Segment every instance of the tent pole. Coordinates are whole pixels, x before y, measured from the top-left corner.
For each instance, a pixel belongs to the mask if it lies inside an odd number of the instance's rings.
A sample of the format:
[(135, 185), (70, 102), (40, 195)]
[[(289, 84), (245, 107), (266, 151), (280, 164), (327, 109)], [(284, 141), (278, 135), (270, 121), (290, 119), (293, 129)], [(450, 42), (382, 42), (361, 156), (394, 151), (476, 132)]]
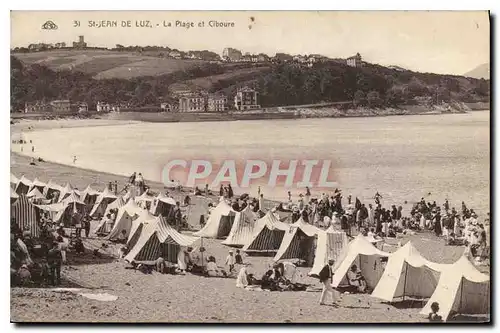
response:
[(460, 313), (460, 312), (462, 308), (463, 291), (463, 284), (464, 286), (463, 276), (461, 280), (460, 296), (460, 300), (459, 307), (457, 312)]
[(406, 261), (405, 264), (406, 262), (405, 274), (404, 283), (403, 290), (403, 294), (402, 299), (403, 297), (403, 303), (405, 299), (406, 284), (407, 280), (408, 263)]
[[(203, 268), (204, 265), (204, 256), (202, 251), (201, 253), (201, 264)], [(203, 237), (201, 237), (201, 247), (203, 247)]]

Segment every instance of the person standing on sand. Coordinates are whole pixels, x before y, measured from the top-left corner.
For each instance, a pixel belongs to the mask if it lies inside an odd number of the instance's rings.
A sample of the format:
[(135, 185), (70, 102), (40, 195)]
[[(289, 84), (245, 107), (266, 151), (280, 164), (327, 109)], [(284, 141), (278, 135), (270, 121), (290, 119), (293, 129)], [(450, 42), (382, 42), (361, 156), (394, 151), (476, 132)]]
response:
[(136, 172), (132, 172), (134, 173), (129, 177), (129, 184), (132, 184), (132, 186), (135, 182), (136, 176)]
[(226, 260), (225, 264), (229, 266), (229, 272), (231, 273), (234, 269), (235, 261), (235, 257), (233, 255), (233, 251), (231, 250), (229, 250), (229, 253), (226, 259)]
[(35, 147), (33, 145), (32, 147), (32, 153), (36, 152), (35, 151)]
[(49, 250), (47, 256), (47, 260), (50, 270), (51, 285), (59, 285), (60, 283), (60, 274), (62, 261), (62, 257), (61, 252), (59, 248), (59, 243), (55, 242), (53, 242), (52, 249)]
[(228, 183), (228, 197), (231, 199), (234, 195), (233, 190), (230, 183), (229, 185)]
[(327, 294), (331, 294), (332, 300), (332, 304), (334, 307), (338, 307), (336, 294), (331, 285), (332, 281), (333, 273), (333, 268), (334, 260), (329, 258), (328, 264), (324, 266), (322, 270), (320, 271), (319, 276), (320, 281), (323, 285), (323, 287), (320, 299), (320, 305), (325, 305), (326, 297), (327, 299)]
[(73, 158), (73, 164), (76, 164), (77, 159), (76, 154)]

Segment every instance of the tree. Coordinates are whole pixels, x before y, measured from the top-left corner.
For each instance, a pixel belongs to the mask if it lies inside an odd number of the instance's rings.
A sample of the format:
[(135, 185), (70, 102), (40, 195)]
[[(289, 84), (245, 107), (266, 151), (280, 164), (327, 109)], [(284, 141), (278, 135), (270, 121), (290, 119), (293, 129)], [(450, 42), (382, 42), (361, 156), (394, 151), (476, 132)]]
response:
[(379, 93), (376, 91), (370, 91), (367, 95), (367, 101), (369, 106), (372, 107), (377, 107), (381, 105), (382, 104), (382, 100), (380, 97)]
[(357, 105), (365, 105), (366, 101), (366, 97), (364, 92), (360, 90), (357, 90), (354, 94), (354, 104)]

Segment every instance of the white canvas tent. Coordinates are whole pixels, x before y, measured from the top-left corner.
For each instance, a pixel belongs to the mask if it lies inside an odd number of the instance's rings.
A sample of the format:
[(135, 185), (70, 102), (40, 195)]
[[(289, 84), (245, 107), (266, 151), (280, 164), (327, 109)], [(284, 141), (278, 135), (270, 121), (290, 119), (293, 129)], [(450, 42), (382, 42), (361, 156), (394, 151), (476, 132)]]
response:
[(99, 235), (100, 234), (101, 235), (106, 232), (105, 231), (105, 223), (107, 220), (107, 216), (109, 213), (110, 215), (112, 210), (119, 209), (119, 208), (124, 206), (125, 202), (123, 201), (122, 197), (118, 197), (117, 199), (108, 204), (102, 218), (101, 219), (95, 230), (95, 233)]
[(16, 193), (21, 195), (22, 194), (26, 195), (29, 191), (30, 188), (32, 184), (32, 181), (28, 179), (23, 175), (17, 184), (15, 190)]
[(162, 215), (160, 216), (168, 217), (168, 216), (172, 209), (176, 206), (176, 202), (173, 198), (169, 197), (168, 197), (164, 194), (160, 192), (154, 199), (151, 204), (150, 208), (150, 212), (154, 215), (157, 216)]
[[(132, 222), (138, 218), (143, 210), (133, 200), (129, 200), (126, 204), (119, 208), (113, 228), (105, 239), (114, 240), (125, 230), (125, 238), (129, 236), (132, 226)], [(121, 200), (119, 199), (114, 202)]]
[(38, 199), (45, 199), (45, 197), (40, 191), (38, 188), (39, 187), (33, 187), (33, 189), (29, 191), (29, 192), (26, 196), (27, 198)]
[(151, 214), (148, 210), (144, 209), (139, 214), (138, 218), (132, 221), (130, 230), (127, 241), (127, 245), (130, 249), (131, 248), (135, 245), (140, 237), (142, 231), (144, 226), (144, 224), (150, 223), (150, 222), (155, 220), (157, 218)]
[(342, 254), (344, 250), (348, 245), (348, 241), (346, 233), (341, 231), (337, 231), (331, 227), (325, 231), (318, 234), (313, 266), (311, 270), (308, 275), (313, 276), (318, 276), (323, 267), (326, 265), (329, 259), (334, 259), (336, 262)]
[(99, 191), (94, 189), (89, 185), (82, 191), (82, 192), (80, 197), (83, 202), (88, 205), (94, 205), (100, 193)]
[(131, 188), (129, 188), (125, 194), (123, 196), (124, 201), (127, 202), (128, 202), (129, 199), (131, 199), (135, 198), (135, 191)]
[(193, 235), (197, 237), (218, 238), (222, 238), (226, 237), (229, 233), (232, 227), (234, 220), (236, 212), (229, 206), (222, 197), (219, 204), (212, 210), (208, 219), (204, 227)]
[(140, 196), (136, 196), (134, 199), (136, 202), (140, 207), (150, 209), (152, 203), (154, 199), (154, 196), (150, 195), (149, 192), (150, 191), (144, 191)]
[(228, 246), (242, 247), (246, 244), (251, 240), (254, 233), (256, 222), (257, 215), (253, 213), (251, 208), (248, 204), (245, 209), (235, 214), (235, 218), (228, 237), (221, 243)]
[(43, 193), (46, 197), (48, 199), (52, 199), (53, 194), (56, 193), (59, 195), (61, 192), (63, 188), (62, 187), (51, 180), (49, 180), (49, 181), (44, 189)]
[(75, 189), (71, 184), (67, 183), (66, 184), (62, 189), (58, 199), (58, 202), (62, 202), (63, 200), (72, 194), (74, 194), (79, 197), (80, 197), (80, 192)]
[(14, 188), (16, 187), (19, 181), (19, 180), (16, 176), (11, 173), (10, 176), (10, 184), (15, 186), (14, 187)]
[(301, 218), (289, 226), (289, 230), (285, 234), (281, 244), (274, 258), (275, 261), (286, 259), (298, 259), (305, 260), (307, 266), (312, 266), (313, 262), (317, 235), (324, 231), (312, 225), (307, 223)]
[(281, 222), (274, 212), (268, 211), (265, 216), (256, 221), (254, 233), (252, 237), (244, 246), (242, 250), (248, 253), (276, 253), (280, 246), (286, 231), (287, 233), (291, 225)]
[(351, 268), (354, 263), (365, 279), (369, 288), (372, 289), (377, 285), (384, 271), (385, 265), (380, 259), (390, 257), (389, 253), (379, 250), (369, 242), (366, 239), (363, 235), (360, 234), (350, 242), (345, 249), (339, 259), (335, 264), (334, 269), (334, 274), (332, 280), (332, 287), (345, 286), (349, 285), (346, 275)]
[(86, 212), (86, 206), (73, 191), (64, 200), (59, 203), (63, 205), (63, 210), (58, 211), (53, 220), (54, 222), (59, 223), (63, 223), (66, 227), (75, 225), (81, 223), (81, 218)]
[(421, 299), (428, 298), (432, 295), (438, 283), (441, 272), (451, 265), (439, 264), (431, 262), (422, 257), (416, 248), (409, 242), (395, 252), (389, 258), (384, 272), (378, 283), (373, 291), (372, 296), (389, 302), (402, 301), (406, 297)]
[(35, 188), (39, 190), (41, 192), (43, 192), (45, 187), (47, 186), (47, 184), (41, 181), (37, 178), (35, 178), (32, 183), (30, 187), (29, 191), (31, 191)]
[(95, 203), (89, 215), (93, 217), (99, 215), (103, 215), (104, 217), (104, 214), (108, 205), (117, 199), (117, 196), (110, 192), (108, 188), (106, 186), (105, 188), (102, 192), (97, 198)]
[(19, 196), (11, 187), (10, 192), (10, 198), (11, 204), (15, 202), (19, 197)]
[(166, 261), (177, 263), (177, 256), (182, 247), (190, 246), (200, 238), (181, 234), (169, 225), (161, 215), (148, 223), (145, 224), (138, 241), (126, 256), (125, 260), (129, 262), (142, 262), (151, 263), (158, 259), (161, 255)]
[(457, 261), (442, 272), (438, 284), (429, 300), (420, 313), (427, 315), (432, 312), (430, 307), (433, 302), (438, 302), (440, 310), (438, 314), (442, 316), (443, 320), (448, 320), (452, 312), (459, 314), (490, 314), (490, 279), (488, 275), (482, 273), (471, 263), (467, 257), (463, 256)]

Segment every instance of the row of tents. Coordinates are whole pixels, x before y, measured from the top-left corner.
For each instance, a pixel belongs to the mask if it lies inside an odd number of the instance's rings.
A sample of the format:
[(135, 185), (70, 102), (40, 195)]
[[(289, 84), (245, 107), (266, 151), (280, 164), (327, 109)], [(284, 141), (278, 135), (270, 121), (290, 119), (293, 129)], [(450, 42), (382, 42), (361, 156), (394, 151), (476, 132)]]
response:
[(212, 211), (205, 227), (193, 235), (200, 237), (221, 238), (227, 237), (221, 244), (239, 247), (248, 254), (274, 255), (274, 261), (286, 259), (303, 259), (313, 264), (309, 276), (317, 276), (330, 257), (336, 261), (332, 286), (337, 287), (348, 286), (347, 273), (354, 264), (358, 267), (374, 297), (390, 302), (402, 301), (406, 298), (417, 299), (430, 299), (421, 312), (425, 314), (431, 313), (430, 304), (438, 301), (443, 318), (447, 318), (451, 312), (466, 314), (489, 314), (489, 295), (490, 289), (489, 276), (482, 273), (464, 256), (452, 264), (440, 264), (429, 261), (422, 256), (410, 241), (393, 253), (383, 251), (374, 246), (375, 240), (359, 235), (348, 243), (345, 233), (332, 229), (322, 230), (305, 222), (301, 219), (292, 224), (281, 222), (276, 214), (270, 211), (263, 217), (258, 220), (248, 208), (239, 213), (235, 211), (222, 199)]

